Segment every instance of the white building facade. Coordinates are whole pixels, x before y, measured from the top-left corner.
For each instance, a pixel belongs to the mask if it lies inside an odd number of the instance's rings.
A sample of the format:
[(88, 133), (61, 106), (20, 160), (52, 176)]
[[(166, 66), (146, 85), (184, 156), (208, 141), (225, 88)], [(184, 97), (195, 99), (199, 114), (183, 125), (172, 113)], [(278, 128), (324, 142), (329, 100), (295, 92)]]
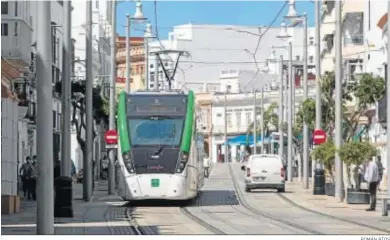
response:
[[(198, 92), (203, 91), (205, 83), (210, 86), (220, 83), (218, 79), (221, 71), (227, 69), (238, 69), (242, 70), (256, 71), (257, 67), (253, 57), (259, 36), (258, 35), (265, 31), (266, 27), (231, 26), (232, 25), (199, 25), (187, 24), (174, 27), (173, 31), (169, 33), (168, 39), (162, 45), (167, 49), (189, 51), (190, 57), (181, 56), (177, 71), (174, 79), (176, 88), (187, 90), (191, 89)], [(280, 33), (281, 27), (271, 27), (261, 40), (261, 44), (255, 56), (260, 68), (265, 66), (269, 57), (272, 53), (272, 47), (286, 46), (288, 44), (277, 37)], [(294, 60), (302, 61), (303, 47), (303, 27), (296, 27), (288, 30), (292, 36)], [(314, 42), (314, 30), (309, 27), (308, 34), (308, 62), (314, 64), (315, 55)], [(281, 49), (276, 49), (276, 56), (283, 55), (284, 59), (288, 59), (288, 51)], [(158, 41), (150, 42), (150, 48), (161, 45)], [(177, 54), (171, 54), (167, 61), (174, 60), (175, 62)], [(271, 66), (272, 70), (276, 72), (277, 66)], [(149, 68), (150, 75), (155, 69)], [(150, 68), (153, 61), (150, 60)], [(166, 63), (171, 69), (170, 63)]]
[[(92, 2), (92, 73), (94, 80), (94, 85), (109, 83), (110, 79), (111, 65), (111, 47), (110, 43), (111, 39), (111, 23), (110, 16), (111, 2), (106, 0), (97, 0)], [(73, 8), (72, 15), (72, 37), (74, 44), (74, 57), (73, 61), (74, 69), (74, 75), (73, 80), (86, 80), (86, 67), (85, 63), (86, 55), (86, 1), (73, 1), (72, 4)], [(76, 127), (72, 126), (71, 141), (71, 158), (74, 162), (77, 170), (80, 170), (83, 166), (83, 157), (81, 149), (77, 141)], [(99, 126), (96, 130), (97, 134), (94, 144), (94, 149), (100, 151), (94, 151), (94, 159), (99, 157), (101, 151), (105, 150), (101, 147), (103, 135)], [(85, 140), (85, 131), (82, 131), (82, 136)]]

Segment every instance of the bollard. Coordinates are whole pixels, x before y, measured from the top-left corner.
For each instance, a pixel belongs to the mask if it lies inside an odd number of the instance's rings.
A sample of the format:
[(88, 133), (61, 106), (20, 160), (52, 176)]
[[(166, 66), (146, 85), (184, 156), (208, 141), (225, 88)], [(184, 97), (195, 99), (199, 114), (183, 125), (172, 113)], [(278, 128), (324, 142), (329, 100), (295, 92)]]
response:
[(325, 189), (325, 171), (322, 169), (315, 169), (314, 174), (314, 182), (313, 191), (313, 195), (324, 195), (326, 194)]
[(72, 205), (73, 197), (72, 182), (72, 178), (64, 176), (61, 176), (55, 179), (55, 191), (54, 212), (54, 217), (65, 218), (72, 218), (73, 216), (73, 209)]

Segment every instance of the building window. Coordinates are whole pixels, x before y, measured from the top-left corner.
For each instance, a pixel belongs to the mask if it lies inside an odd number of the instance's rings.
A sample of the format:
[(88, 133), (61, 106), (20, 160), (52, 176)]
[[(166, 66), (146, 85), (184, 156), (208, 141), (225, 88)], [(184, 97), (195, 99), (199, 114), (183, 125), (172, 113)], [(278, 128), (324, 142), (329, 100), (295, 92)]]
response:
[(298, 55), (296, 55), (296, 61), (299, 61), (300, 60), (300, 56)]
[(150, 88), (154, 88), (154, 84), (150, 84)]
[(58, 125), (57, 125), (59, 129), (59, 131), (62, 125), (61, 121), (62, 119), (61, 120), (61, 115), (62, 114), (58, 113)]
[(151, 69), (155, 67), (154, 66), (153, 64), (150, 64), (150, 67)]
[(98, 10), (99, 8), (99, 0), (96, 0), (95, 2), (95, 6)]
[(309, 63), (313, 63), (313, 61), (314, 57), (313, 56), (309, 56)]
[(2, 23), (1, 26), (1, 36), (8, 36), (8, 23)]
[(241, 112), (236, 112), (236, 123), (238, 130), (240, 128), (241, 124)]
[(314, 45), (314, 38), (312, 37), (310, 37), (309, 42), (310, 45)]
[(18, 22), (15, 22), (14, 27), (14, 36), (18, 36)]
[(226, 116), (227, 127), (230, 128), (232, 128), (232, 114), (231, 113), (227, 113)]
[(251, 113), (250, 112), (246, 112), (245, 115), (245, 119), (247, 126), (248, 127), (251, 123)]
[(56, 113), (57, 112), (53, 111), (53, 116), (52, 114), (53, 118), (53, 128), (56, 129), (57, 121), (56, 116), (57, 118)]
[(151, 72), (150, 75), (150, 82), (154, 82), (155, 78), (155, 76), (154, 72)]
[(14, 3), (15, 8), (14, 9), (15, 11), (14, 12), (15, 16), (18, 16), (18, 3), (16, 0)]
[(8, 5), (9, 7), (8, 2), (1, 2), (1, 14), (3, 15), (4, 14), (8, 14)]

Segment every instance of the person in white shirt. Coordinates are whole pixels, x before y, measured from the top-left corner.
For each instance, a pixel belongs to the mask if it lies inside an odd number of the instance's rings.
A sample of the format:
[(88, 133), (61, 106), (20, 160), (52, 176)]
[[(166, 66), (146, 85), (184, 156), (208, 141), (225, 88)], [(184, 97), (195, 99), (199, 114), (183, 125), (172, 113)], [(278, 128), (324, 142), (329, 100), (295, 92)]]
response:
[(203, 163), (204, 169), (204, 175), (207, 179), (209, 176), (210, 161), (208, 155), (206, 155), (205, 154)]
[(369, 161), (371, 160), (366, 161), (368, 162), (367, 166), (365, 170), (364, 178), (365, 180), (369, 185), (369, 190), (371, 201), (370, 209), (369, 207), (367, 210), (368, 211), (375, 211), (376, 205), (376, 200), (377, 184), (379, 180), (379, 173), (377, 164), (375, 160)]

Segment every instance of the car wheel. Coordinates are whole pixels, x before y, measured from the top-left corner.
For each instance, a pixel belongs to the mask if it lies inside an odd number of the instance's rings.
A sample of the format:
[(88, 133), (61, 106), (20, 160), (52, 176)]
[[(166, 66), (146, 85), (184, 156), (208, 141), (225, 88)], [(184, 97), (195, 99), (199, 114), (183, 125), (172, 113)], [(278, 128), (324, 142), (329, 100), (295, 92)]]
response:
[(284, 188), (279, 188), (278, 187), (277, 192), (281, 193), (285, 192), (285, 188), (283, 187)]

